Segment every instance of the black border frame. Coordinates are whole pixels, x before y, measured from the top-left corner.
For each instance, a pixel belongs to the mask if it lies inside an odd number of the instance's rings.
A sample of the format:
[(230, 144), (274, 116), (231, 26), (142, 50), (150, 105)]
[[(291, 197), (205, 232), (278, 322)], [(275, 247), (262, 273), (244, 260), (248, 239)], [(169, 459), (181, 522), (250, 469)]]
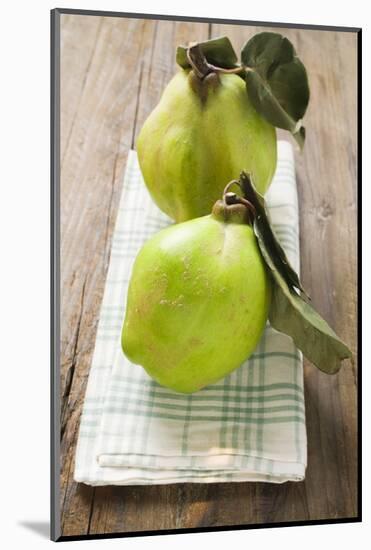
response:
[[(295, 526), (321, 525), (362, 522), (362, 333), (362, 236), (361, 232), (362, 222), (362, 82), (362, 28), (308, 24), (283, 23), (258, 21), (165, 15), (140, 13), (54, 8), (51, 12), (51, 46), (50, 65), (51, 83), (50, 116), (51, 203), (50, 236), (51, 272), (50, 276), (51, 322), (51, 383), (50, 434), (51, 446), (50, 453), (51, 467), (50, 471), (51, 485), (50, 535), (52, 540), (58, 542), (65, 541), (122, 538), (171, 534), (241, 530)], [(183, 21), (205, 23), (221, 23), (235, 25), (307, 29), (323, 31), (352, 32), (357, 34), (357, 169), (357, 300), (357, 315), (358, 365), (357, 414), (358, 442), (357, 449), (358, 462), (357, 477), (358, 487), (357, 498), (358, 515), (351, 518), (343, 518), (273, 523), (163, 530), (67, 536), (61, 536), (59, 499), (60, 493), (60, 316), (60, 157), (60, 18), (62, 14), (176, 21)]]

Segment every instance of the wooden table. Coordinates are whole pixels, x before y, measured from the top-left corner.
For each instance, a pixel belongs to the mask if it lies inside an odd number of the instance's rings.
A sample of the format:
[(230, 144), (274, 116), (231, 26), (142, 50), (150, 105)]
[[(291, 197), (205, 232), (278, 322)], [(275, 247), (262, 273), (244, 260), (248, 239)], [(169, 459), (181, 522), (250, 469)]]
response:
[[(91, 487), (73, 482), (74, 457), (80, 415), (93, 351), (100, 307), (110, 255), (111, 242), (128, 152), (133, 147), (142, 124), (159, 99), (164, 87), (176, 69), (174, 55), (176, 45), (225, 34), (229, 36), (237, 51), (250, 36), (265, 29), (246, 26), (73, 15), (61, 15), (61, 395), (61, 488), (62, 532), (63, 536), (317, 520), (331, 518), (351, 518), (357, 516), (357, 403), (355, 367), (348, 360), (338, 375), (327, 377), (305, 361), (305, 393), (308, 440), (308, 466), (305, 482), (279, 485), (260, 483), (185, 484), (147, 487)], [(280, 29), (295, 45), (309, 72), (311, 100), (305, 119), (307, 140), (303, 154), (296, 154), (300, 214), (302, 278), (315, 306), (356, 353), (357, 262), (356, 197), (357, 144), (356, 139), (357, 94), (356, 83), (356, 33)]]

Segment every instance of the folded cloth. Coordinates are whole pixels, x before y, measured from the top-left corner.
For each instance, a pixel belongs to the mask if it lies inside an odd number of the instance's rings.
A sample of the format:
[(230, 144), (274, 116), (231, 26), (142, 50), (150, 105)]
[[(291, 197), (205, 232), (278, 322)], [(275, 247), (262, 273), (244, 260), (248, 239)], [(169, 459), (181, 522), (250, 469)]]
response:
[[(162, 387), (150, 378), (142, 367), (131, 364), (121, 351), (120, 334), (126, 303), (127, 288), (134, 259), (144, 242), (172, 221), (158, 209), (151, 199), (143, 182), (135, 152), (131, 151), (128, 158), (122, 194), (112, 244), (110, 262), (99, 322), (95, 348), (82, 413), (76, 456), (74, 480), (91, 485), (143, 485), (188, 482), (215, 482), (260, 481), (280, 483), (290, 480), (299, 481), (304, 478), (306, 465), (306, 439), (302, 357), (289, 337), (272, 329), (268, 324), (256, 351), (243, 365), (219, 382), (188, 396)], [(278, 164), (276, 174), (266, 197), (274, 229), (295, 269), (299, 268), (298, 210), (293, 151), (289, 142), (279, 141), (278, 146)]]

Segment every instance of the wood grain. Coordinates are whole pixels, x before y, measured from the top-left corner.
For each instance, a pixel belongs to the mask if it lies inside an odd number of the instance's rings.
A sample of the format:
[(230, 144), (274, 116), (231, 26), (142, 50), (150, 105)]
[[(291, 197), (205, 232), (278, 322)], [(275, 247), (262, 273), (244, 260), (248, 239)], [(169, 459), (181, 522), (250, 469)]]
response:
[[(305, 384), (308, 442), (308, 466), (305, 482), (280, 485), (264, 483), (180, 484), (160, 487), (87, 487), (72, 480), (78, 426), (92, 354), (109, 259), (112, 234), (127, 156), (145, 119), (158, 101), (164, 87), (175, 70), (175, 45), (227, 33), (237, 50), (256, 32), (267, 29), (245, 26), (68, 15), (61, 15), (61, 415), (61, 523), (63, 536), (231, 525), (268, 523), (357, 517), (357, 437), (356, 368), (348, 361), (337, 376), (326, 376), (305, 361)], [(308, 135), (304, 153), (296, 155), (300, 210), (302, 280), (314, 304), (356, 354), (357, 265), (356, 204), (357, 153), (356, 132), (356, 34), (308, 30), (280, 29), (294, 43), (309, 72), (311, 99), (305, 122)]]

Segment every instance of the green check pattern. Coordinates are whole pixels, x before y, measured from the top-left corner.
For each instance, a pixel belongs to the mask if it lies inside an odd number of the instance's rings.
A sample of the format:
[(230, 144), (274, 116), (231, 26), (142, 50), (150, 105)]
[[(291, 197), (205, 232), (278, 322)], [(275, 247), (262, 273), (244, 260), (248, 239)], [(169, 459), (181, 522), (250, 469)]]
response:
[[(304, 478), (306, 465), (306, 438), (302, 359), (291, 339), (268, 326), (254, 354), (238, 369), (219, 382), (191, 395), (183, 395), (164, 388), (151, 379), (141, 367), (130, 363), (120, 349), (120, 336), (129, 279), (135, 256), (145, 241), (171, 222), (153, 203), (142, 180), (135, 151), (131, 151), (128, 158), (122, 194), (112, 244), (109, 268), (99, 322), (93, 358), (81, 418), (74, 473), (74, 480), (92, 485), (118, 485), (161, 484), (187, 482), (264, 481), (272, 482), (299, 481)], [(278, 146), (278, 168), (266, 198), (274, 228), (294, 267), (299, 270), (298, 210), (293, 151), (289, 142), (279, 141)]]

